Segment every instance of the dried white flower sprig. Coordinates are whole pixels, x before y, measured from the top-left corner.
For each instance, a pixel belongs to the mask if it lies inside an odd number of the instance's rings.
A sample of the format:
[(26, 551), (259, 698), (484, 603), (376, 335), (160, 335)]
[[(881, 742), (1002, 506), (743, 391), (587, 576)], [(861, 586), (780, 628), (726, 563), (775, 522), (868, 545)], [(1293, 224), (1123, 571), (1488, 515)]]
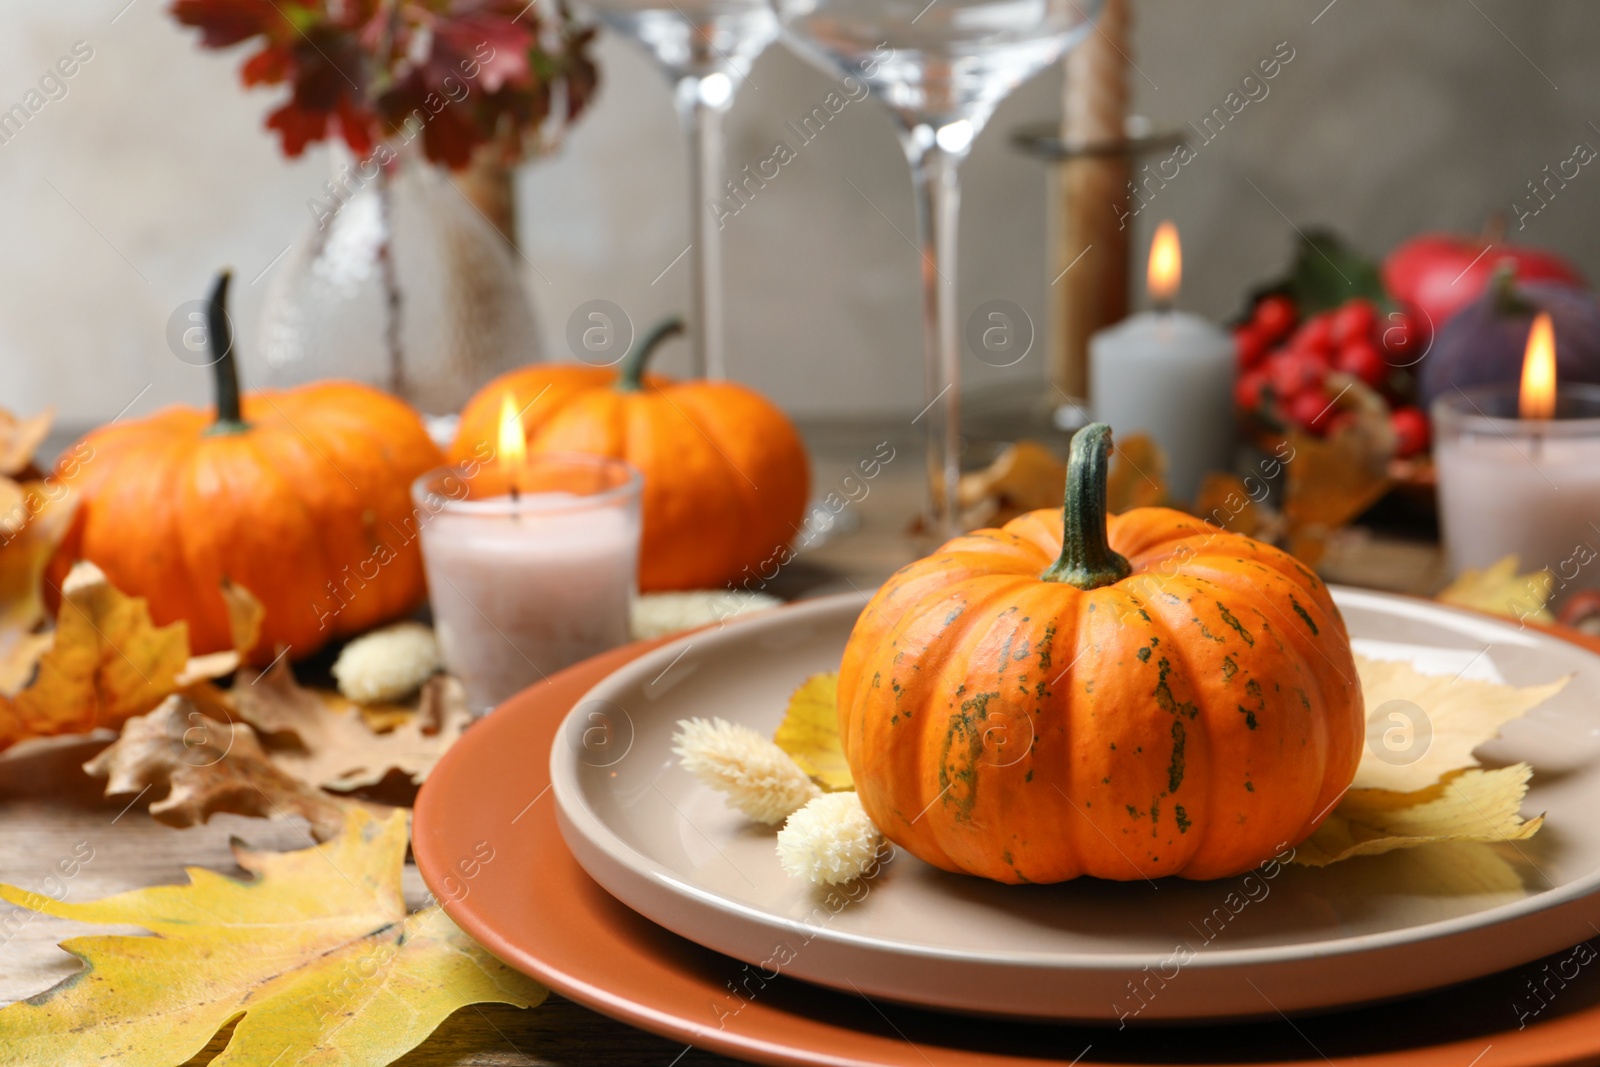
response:
[(352, 641), (344, 647), (331, 669), (341, 694), (356, 702), (366, 704), (400, 700), (417, 691), (442, 666), (439, 648), (432, 628), (416, 622), (403, 622), (372, 631)]
[(822, 792), (781, 748), (752, 729), (719, 718), (707, 719), (679, 720), (672, 751), (680, 757), (681, 765), (706, 785), (726, 795), (729, 804), (756, 821), (775, 827)]
[(853, 881), (867, 873), (874, 863), (881, 841), (879, 832), (864, 810), (855, 792), (837, 792), (819, 796), (791, 815), (777, 836), (777, 853), (784, 870), (793, 877), (803, 878), (815, 884), (840, 885)]

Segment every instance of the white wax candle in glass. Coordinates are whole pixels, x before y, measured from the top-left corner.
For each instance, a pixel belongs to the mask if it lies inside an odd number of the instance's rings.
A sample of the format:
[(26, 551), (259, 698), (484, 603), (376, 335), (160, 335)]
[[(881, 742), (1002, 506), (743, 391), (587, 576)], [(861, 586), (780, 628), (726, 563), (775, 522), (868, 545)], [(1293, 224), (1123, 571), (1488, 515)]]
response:
[(527, 455), (515, 410), (502, 420), (501, 448), (494, 459), (475, 468), (442, 468), (419, 478), (412, 491), (420, 515), (421, 543), (435, 626), (446, 668), (462, 680), (470, 706), (479, 715), (562, 668), (630, 641), (629, 618), (636, 590), (640, 527), (640, 475), (621, 460), (578, 454)]
[(1557, 599), (1576, 589), (1600, 586), (1600, 387), (1555, 382), (1555, 340), (1548, 316), (1539, 315), (1530, 331), (1520, 383), (1458, 389), (1435, 400), (1432, 412), (1444, 541), (1451, 570), (1480, 569), (1514, 554), (1522, 572), (1549, 569)]
[(1170, 495), (1180, 502), (1193, 501), (1206, 472), (1231, 470), (1236, 433), (1233, 393), (1236, 365), (1235, 347), (1227, 333), (1204, 319), (1172, 308), (1181, 282), (1181, 252), (1176, 229), (1169, 220), (1159, 225), (1151, 246), (1147, 282), (1156, 309), (1136, 314), (1092, 336), (1090, 343), (1090, 401), (1094, 419), (1109, 424), (1118, 437), (1142, 432), (1154, 438), (1166, 456)]

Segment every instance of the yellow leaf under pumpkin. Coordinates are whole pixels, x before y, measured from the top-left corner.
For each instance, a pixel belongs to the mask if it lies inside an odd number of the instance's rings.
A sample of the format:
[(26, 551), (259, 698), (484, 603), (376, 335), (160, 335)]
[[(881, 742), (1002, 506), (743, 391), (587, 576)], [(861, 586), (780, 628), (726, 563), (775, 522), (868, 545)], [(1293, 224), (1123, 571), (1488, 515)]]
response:
[(1482, 570), (1466, 569), (1434, 597), (1440, 602), (1524, 620), (1530, 620), (1547, 624), (1556, 621), (1547, 607), (1553, 585), (1553, 575), (1546, 569), (1527, 574), (1518, 574), (1519, 557), (1510, 554)]
[(1352, 787), (1406, 793), (1425, 789), (1452, 772), (1479, 766), (1472, 751), (1498, 735), (1504, 725), (1517, 719), (1560, 692), (1570, 680), (1570, 676), (1540, 686), (1516, 687), (1482, 680), (1420, 673), (1409, 663), (1356, 657), (1355, 661), (1365, 701), (1368, 720), (1366, 744)]
[(791, 695), (784, 719), (774, 736), (774, 742), (796, 762), (819, 786), (829, 791), (843, 791), (855, 788), (843, 753), (838, 730), (837, 697), (838, 673), (825, 673), (812, 676)]
[(287, 853), (256, 853), (235, 847), (236, 861), (256, 878), (246, 881), (191, 867), (189, 885), (149, 887), (86, 903), (63, 902), (2, 885), (0, 899), (40, 912), (87, 923), (143, 927), (157, 937), (97, 936), (70, 939), (62, 947), (86, 962), (84, 970), (44, 993), (0, 1010), (0, 1067), (65, 1067), (98, 1062), (126, 1067), (170, 1067), (196, 1055), (229, 1020), (239, 1018), (227, 1046), (212, 1067), (263, 1067), (268, 1064), (322, 1067), (373, 1067), (390, 1063), (422, 1042), (444, 1019), (461, 1007), (485, 1001), (531, 1007), (548, 995), (535, 981), (503, 965), (460, 932), (437, 906), (407, 915), (400, 887), (408, 830), (403, 812), (380, 822), (355, 809), (340, 836), (318, 847)]
[(1543, 815), (1524, 821), (1518, 813), (1533, 772), (1530, 766), (1523, 763), (1492, 770), (1462, 770), (1423, 790), (1403, 793), (1379, 789), (1352, 789), (1311, 837), (1296, 847), (1294, 863), (1318, 867), (1356, 856), (1371, 855), (1440, 842), (1495, 842), (1520, 841), (1532, 836), (1543, 824)]

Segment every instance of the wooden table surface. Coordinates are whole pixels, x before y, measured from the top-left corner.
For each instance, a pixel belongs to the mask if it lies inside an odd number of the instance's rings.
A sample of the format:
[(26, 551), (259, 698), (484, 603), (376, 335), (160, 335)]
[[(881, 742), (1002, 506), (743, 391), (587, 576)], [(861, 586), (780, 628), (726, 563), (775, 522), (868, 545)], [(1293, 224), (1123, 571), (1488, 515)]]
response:
[[(184, 867), (197, 866), (238, 873), (227, 846), (231, 835), (262, 848), (297, 848), (311, 844), (302, 823), (220, 816), (206, 826), (177, 831), (154, 822), (144, 810), (147, 800), (111, 802), (99, 795), (99, 784), (76, 772), (71, 759), (0, 778), (0, 881), (42, 891), (59, 857), (93, 853), (66, 887), (67, 900), (83, 901), (142, 886), (184, 881)], [(837, 424), (806, 427), (813, 448), (816, 496), (835, 490), (853, 501), (844, 508), (836, 533), (803, 552), (768, 588), (786, 597), (871, 588), (917, 553), (905, 524), (923, 503), (923, 452), (914, 426)], [(443, 1024), (427, 1042), (398, 1062), (409, 1067), (473, 1065), (650, 1065), (685, 1067), (734, 1062), (643, 1033), (553, 995), (544, 1005), (525, 1011), (494, 1005), (463, 1009)], [(96, 929), (16, 909), (0, 910), (0, 1004), (41, 992), (79, 969), (76, 961), (55, 946), (58, 941)], [(1430, 543), (1378, 537), (1356, 529), (1340, 540), (1322, 569), (1331, 580), (1414, 593), (1432, 592), (1442, 579), (1437, 548)], [(415, 907), (427, 894), (413, 866), (406, 869), (407, 897)], [(893, 453), (875, 478), (860, 481), (858, 464)], [(192, 1064), (206, 1063), (226, 1044), (226, 1030)]]

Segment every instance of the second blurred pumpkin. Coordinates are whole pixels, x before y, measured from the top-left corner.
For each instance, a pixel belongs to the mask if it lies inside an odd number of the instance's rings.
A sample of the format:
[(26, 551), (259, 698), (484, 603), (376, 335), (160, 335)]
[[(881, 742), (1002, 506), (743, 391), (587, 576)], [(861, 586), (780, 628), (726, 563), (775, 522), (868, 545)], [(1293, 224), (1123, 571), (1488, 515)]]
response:
[(790, 542), (802, 519), (809, 493), (809, 461), (797, 430), (774, 404), (746, 387), (726, 381), (674, 382), (642, 372), (654, 346), (682, 327), (671, 322), (638, 345), (617, 370), (570, 364), (533, 364), (495, 378), (467, 404), (449, 458), (454, 463), (491, 454), (505, 397), (518, 412), (530, 452), (582, 452), (624, 459), (641, 471), (644, 479), (640, 587), (644, 591), (711, 588), (732, 582), (748, 568), (755, 571)]

